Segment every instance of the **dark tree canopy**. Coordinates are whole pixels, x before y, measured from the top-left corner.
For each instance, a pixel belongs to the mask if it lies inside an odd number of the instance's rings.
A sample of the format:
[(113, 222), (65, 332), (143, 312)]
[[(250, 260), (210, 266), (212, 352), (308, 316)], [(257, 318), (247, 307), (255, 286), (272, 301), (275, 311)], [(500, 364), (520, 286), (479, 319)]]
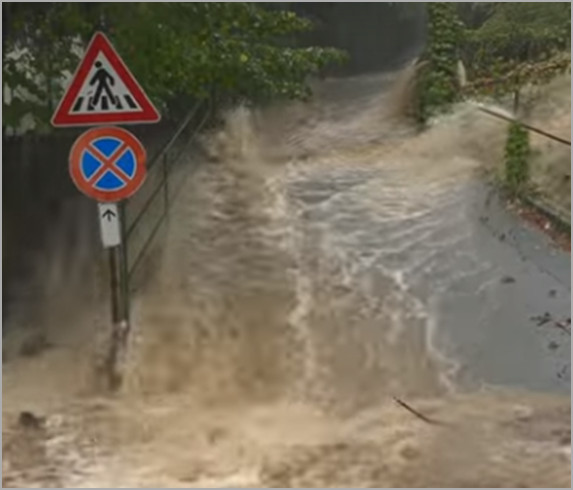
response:
[(10, 55), (3, 58), (3, 80), (12, 90), (11, 100), (4, 103), (4, 124), (15, 124), (25, 114), (31, 114), (39, 123), (45, 123), (62, 93), (65, 81), (78, 63), (86, 42), (96, 29), (103, 30), (110, 38), (137, 78), (159, 106), (182, 94), (201, 99), (216, 91), (237, 98), (264, 100), (277, 97), (300, 98), (308, 96), (307, 78), (328, 64), (343, 60), (343, 53), (334, 49), (313, 47), (295, 48), (287, 41), (294, 34), (312, 29), (311, 22), (288, 10), (268, 9), (263, 4), (247, 3), (192, 2), (188, 3), (61, 3), (3, 4), (3, 13), (8, 29), (3, 30), (4, 51)]

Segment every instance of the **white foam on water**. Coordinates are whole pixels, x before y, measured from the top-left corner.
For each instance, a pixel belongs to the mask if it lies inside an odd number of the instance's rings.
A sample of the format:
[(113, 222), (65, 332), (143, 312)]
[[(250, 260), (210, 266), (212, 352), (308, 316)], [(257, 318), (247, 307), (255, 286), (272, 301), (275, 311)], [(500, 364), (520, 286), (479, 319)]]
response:
[[(464, 225), (464, 193), (479, 169), (501, 155), (503, 135), (497, 122), (476, 117), (476, 109), (464, 103), (421, 134), (394, 118), (403, 101), (391, 100), (396, 93), (409, 94), (405, 87), (389, 92), (373, 88), (387, 86), (389, 74), (369, 77), (360, 83), (329, 81), (312, 105), (301, 104), (255, 112), (241, 106), (228, 114), (224, 128), (206, 138), (211, 163), (204, 162), (188, 181), (174, 209), (151, 281), (134, 297), (134, 332), (123, 391), (114, 399), (98, 399), (80, 375), (89, 364), (95, 319), (107, 318), (107, 304), (103, 302), (71, 320), (45, 314), (39, 319), (61, 332), (82, 332), (43, 358), (16, 361), (5, 366), (5, 437), (11, 444), (6, 460), (8, 482), (41, 483), (54, 476), (58, 483), (74, 486), (281, 486), (504, 486), (568, 484), (570, 463), (536, 446), (531, 453), (510, 445), (508, 441), (552, 440), (553, 431), (567, 426), (569, 401), (511, 392), (459, 395), (455, 383), (462, 360), (447, 358), (440, 329), (439, 300), (443, 287), (490, 266), (466, 261), (464, 269), (450, 275), (448, 258), (460, 255), (468, 232)], [(42, 434), (52, 445), (46, 454), (34, 440), (23, 439), (15, 421), (20, 410), (27, 407), (60, 415), (63, 421)], [(41, 283), (73, 304), (74, 294), (55, 265)], [(395, 396), (444, 424), (427, 424), (394, 402)], [(542, 421), (521, 420), (511, 411), (517, 399)], [(349, 96), (341, 102), (327, 98), (336, 85)], [(27, 471), (32, 466), (43, 471), (34, 475)], [(49, 405), (44, 400), (46, 392), (54, 396)], [(360, 94), (366, 83), (370, 95)]]

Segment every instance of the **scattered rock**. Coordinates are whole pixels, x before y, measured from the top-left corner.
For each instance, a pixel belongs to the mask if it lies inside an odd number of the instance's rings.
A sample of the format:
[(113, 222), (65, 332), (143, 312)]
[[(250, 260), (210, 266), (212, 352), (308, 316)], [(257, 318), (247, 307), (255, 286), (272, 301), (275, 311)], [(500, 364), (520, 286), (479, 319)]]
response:
[(515, 283), (516, 281), (514, 277), (506, 275), (501, 278), (501, 283), (504, 284), (508, 284)]
[(19, 416), (18, 422), (20, 426), (27, 429), (31, 429), (38, 430), (44, 428), (45, 418), (37, 416), (31, 412), (27, 411), (22, 411)]
[(570, 335), (571, 334), (570, 329), (571, 324), (571, 320), (572, 319), (568, 318), (566, 320), (560, 321), (555, 321), (554, 324), (556, 327), (562, 330), (566, 333)]
[(505, 233), (501, 233), (499, 236), (499, 240), (501, 241), (505, 241), (506, 237), (506, 234)]
[(537, 322), (537, 326), (541, 326), (551, 321), (552, 319), (550, 313), (546, 312), (542, 315), (536, 316), (531, 317), (531, 320)]
[(567, 375), (570, 368), (570, 366), (568, 365), (564, 365), (559, 371), (557, 375), (558, 379), (562, 379), (566, 378)]
[(37, 356), (52, 346), (44, 333), (37, 333), (24, 340), (20, 347), (19, 351), (22, 356), (29, 357)]
[(555, 298), (557, 294), (557, 291), (554, 289), (553, 289), (549, 291), (549, 297), (551, 298)]
[(552, 341), (548, 344), (548, 348), (552, 350), (556, 350), (559, 346), (559, 345), (561, 345), (554, 341)]
[(401, 449), (400, 453), (403, 458), (407, 460), (411, 460), (415, 459), (420, 456), (420, 452), (417, 448), (412, 446), (413, 445), (406, 445), (405, 447)]

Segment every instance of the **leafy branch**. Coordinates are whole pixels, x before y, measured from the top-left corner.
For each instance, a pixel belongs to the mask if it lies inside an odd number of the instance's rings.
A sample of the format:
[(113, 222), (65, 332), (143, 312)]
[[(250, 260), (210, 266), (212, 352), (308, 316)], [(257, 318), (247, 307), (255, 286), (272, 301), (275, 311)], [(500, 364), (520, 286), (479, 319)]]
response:
[(13, 4), (3, 8), (11, 20), (11, 31), (3, 38), (5, 51), (8, 55), (3, 58), (4, 83), (12, 89), (12, 97), (4, 103), (4, 124), (15, 125), (27, 114), (31, 114), (38, 124), (46, 125), (53, 107), (63, 93), (64, 83), (78, 63), (86, 42), (95, 30), (103, 30), (110, 38), (138, 80), (157, 105), (168, 111), (170, 102), (178, 97), (205, 98), (215, 92), (228, 98), (262, 101), (274, 98), (303, 98), (309, 95), (308, 77), (330, 63), (339, 63), (345, 61), (345, 53), (334, 49), (318, 47), (296, 48), (288, 43), (292, 36), (314, 28), (310, 21), (289, 11), (264, 8), (262, 4), (249, 3), (195, 2), (138, 3), (118, 3), (83, 4), (79, 3)]

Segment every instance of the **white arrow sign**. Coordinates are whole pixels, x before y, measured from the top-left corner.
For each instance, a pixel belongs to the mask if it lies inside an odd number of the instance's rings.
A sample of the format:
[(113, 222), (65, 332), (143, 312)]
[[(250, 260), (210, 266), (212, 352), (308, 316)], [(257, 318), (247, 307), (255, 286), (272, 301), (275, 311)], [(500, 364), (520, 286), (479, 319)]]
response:
[(118, 209), (116, 203), (98, 203), (98, 208), (100, 225), (101, 237), (103, 245), (106, 248), (114, 247), (120, 245), (121, 241), (120, 222)]

